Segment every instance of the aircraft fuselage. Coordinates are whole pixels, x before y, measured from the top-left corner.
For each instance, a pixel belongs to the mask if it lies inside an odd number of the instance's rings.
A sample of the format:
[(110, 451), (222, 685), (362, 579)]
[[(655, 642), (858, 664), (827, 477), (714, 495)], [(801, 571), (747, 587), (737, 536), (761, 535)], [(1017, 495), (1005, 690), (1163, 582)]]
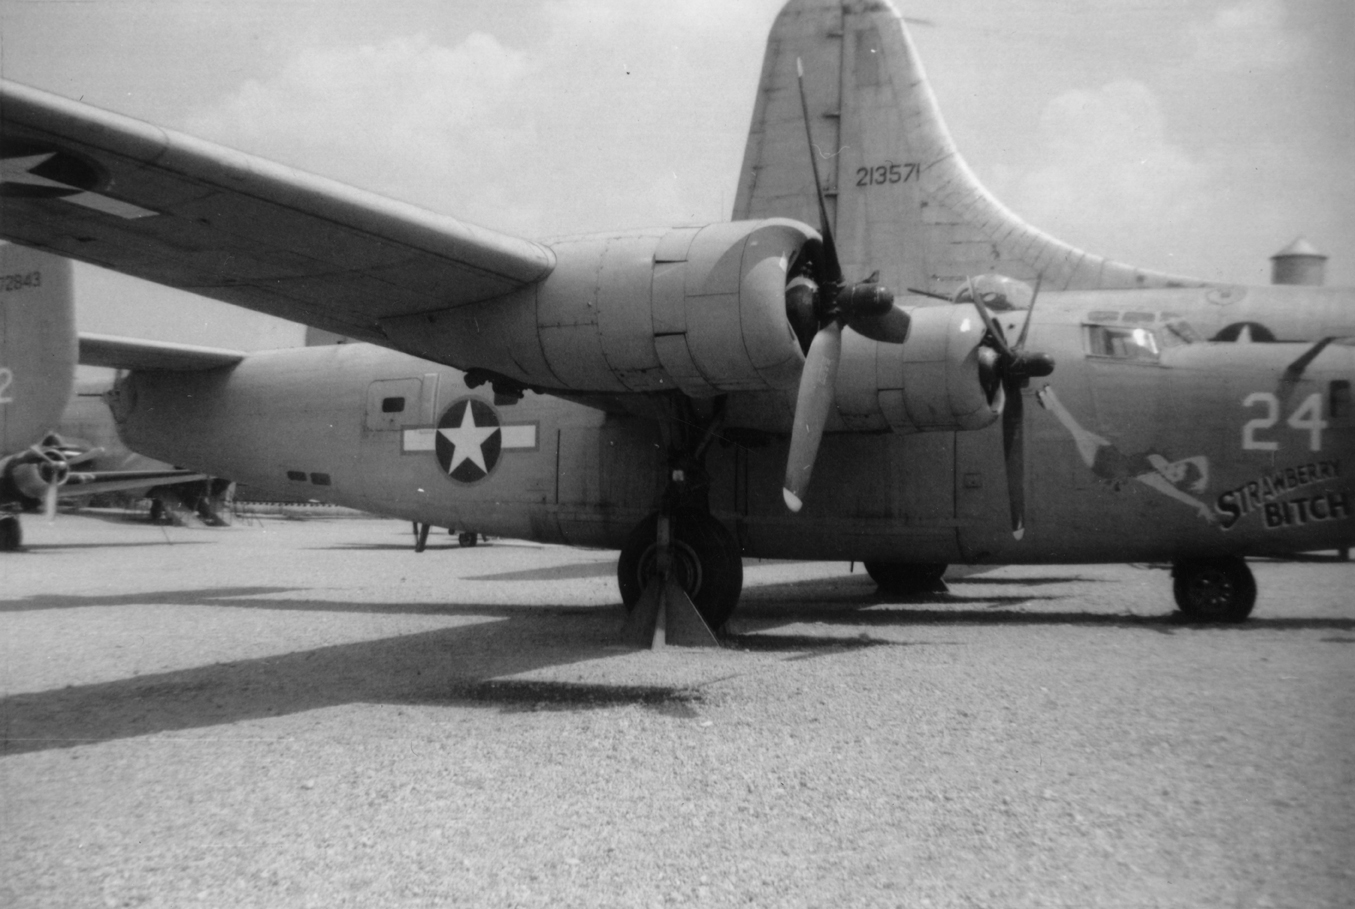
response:
[[(1184, 289), (1044, 294), (1034, 314), (1029, 344), (1055, 357), (1057, 371), (1025, 388), (1026, 532), (1016, 540), (1009, 529), (1001, 430), (898, 432), (869, 422), (881, 345), (848, 333), (836, 403), (803, 513), (790, 515), (781, 503), (780, 480), (786, 461), (785, 417), (795, 391), (730, 394), (721, 440), (706, 455), (711, 513), (735, 532), (746, 556), (968, 563), (1137, 561), (1285, 553), (1349, 545), (1355, 538), (1355, 428), (1350, 391), (1355, 349), (1328, 344), (1297, 375), (1285, 372), (1322, 337), (1355, 335), (1355, 306), (1348, 291), (1273, 287)], [(236, 366), (193, 374), (136, 372), (115, 392), (114, 411), (126, 442), (145, 454), (251, 484), (439, 526), (566, 544), (619, 548), (635, 524), (654, 510), (667, 480), (668, 454), (656, 420), (529, 393), (518, 402), (497, 404), (487, 385), (469, 389), (461, 372), (377, 347), (356, 344), (254, 354)], [(1025, 313), (998, 316), (1013, 337)]]

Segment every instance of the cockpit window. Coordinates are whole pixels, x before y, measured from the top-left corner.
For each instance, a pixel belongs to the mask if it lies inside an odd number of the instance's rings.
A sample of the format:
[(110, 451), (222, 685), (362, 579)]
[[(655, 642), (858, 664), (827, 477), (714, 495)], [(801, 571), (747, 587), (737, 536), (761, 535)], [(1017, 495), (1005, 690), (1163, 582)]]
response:
[(1086, 325), (1085, 330), (1085, 339), (1088, 353), (1093, 356), (1142, 362), (1158, 362), (1160, 352), (1157, 338), (1152, 330), (1142, 327), (1096, 325)]
[(1189, 344), (1204, 343), (1204, 338), (1189, 322), (1181, 318), (1175, 318), (1164, 323), (1157, 331), (1159, 343), (1165, 349)]
[(1142, 363), (1157, 363), (1163, 351), (1204, 342), (1203, 338), (1184, 318), (1174, 317), (1152, 326), (1137, 324), (1084, 324), (1084, 342), (1087, 353), (1091, 356)]

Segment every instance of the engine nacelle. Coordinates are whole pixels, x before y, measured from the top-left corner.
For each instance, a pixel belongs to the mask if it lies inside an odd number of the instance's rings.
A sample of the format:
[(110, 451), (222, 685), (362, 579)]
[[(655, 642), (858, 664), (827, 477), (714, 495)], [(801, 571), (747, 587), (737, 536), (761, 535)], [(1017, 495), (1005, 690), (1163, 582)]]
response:
[(502, 298), (445, 311), (382, 321), (383, 330), (406, 349), (437, 361), (452, 363), (504, 384), (593, 393), (677, 390), (702, 398), (725, 392), (779, 390), (796, 386), (805, 359), (786, 315), (785, 291), (791, 267), (805, 244), (820, 239), (810, 226), (784, 218), (579, 238), (551, 243), (558, 265), (545, 281)]
[[(999, 419), (1005, 402), (1000, 386), (990, 399), (981, 382), (979, 353), (986, 328), (971, 306), (932, 306), (913, 310), (910, 334), (905, 345), (880, 345), (879, 375), (882, 381), (879, 393), (880, 408), (887, 423), (897, 431), (967, 431), (981, 429)], [(884, 382), (897, 375), (899, 387), (884, 387)]]
[[(829, 427), (863, 431), (931, 432), (980, 430), (997, 420), (1005, 403), (1001, 387), (994, 388), (991, 400), (981, 381), (979, 352), (986, 331), (974, 308), (968, 305), (937, 305), (909, 309), (911, 321), (908, 337), (902, 345), (877, 343), (850, 331), (844, 332), (844, 347), (835, 396), (835, 411), (841, 423)], [(741, 409), (737, 419), (747, 419)]]

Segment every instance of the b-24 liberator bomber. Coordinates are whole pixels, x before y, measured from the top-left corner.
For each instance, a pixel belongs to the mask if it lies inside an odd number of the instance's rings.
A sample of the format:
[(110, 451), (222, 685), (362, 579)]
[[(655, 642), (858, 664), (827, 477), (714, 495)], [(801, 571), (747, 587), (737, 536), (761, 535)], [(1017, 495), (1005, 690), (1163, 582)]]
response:
[(619, 550), (620, 597), (639, 614), (699, 615), (715, 629), (736, 609), (744, 557), (859, 560), (886, 590), (925, 588), (951, 563), (1172, 562), (1177, 605), (1194, 619), (1237, 621), (1251, 613), (1257, 590), (1244, 558), (1348, 546), (1355, 538), (1352, 489), (1355, 292), (1349, 289), (1222, 285), (1130, 267), (1071, 247), (1026, 224), (982, 188), (954, 147), (899, 12), (886, 0), (792, 0), (776, 19), (768, 44), (731, 221), (535, 242), (497, 232), (17, 84), (4, 85), (1, 231), (11, 240), (338, 333), (362, 343), (251, 354), (84, 336), (81, 361), (132, 369), (109, 398), (125, 441), (149, 457), (430, 525)]

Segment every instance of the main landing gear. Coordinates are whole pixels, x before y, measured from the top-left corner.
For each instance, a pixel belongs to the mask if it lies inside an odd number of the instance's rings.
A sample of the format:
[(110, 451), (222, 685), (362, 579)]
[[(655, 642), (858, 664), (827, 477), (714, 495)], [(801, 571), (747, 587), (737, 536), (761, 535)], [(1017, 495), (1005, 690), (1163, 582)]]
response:
[[(425, 551), (428, 538), (432, 525), (427, 523), (422, 523), (415, 521), (413, 525), (413, 531), (415, 542), (414, 551), (419, 554)], [(464, 548), (476, 546), (480, 540), (480, 535), (473, 531), (466, 531), (458, 532), (449, 528), (449, 533), (457, 535), (460, 546)]]
[(1202, 622), (1236, 623), (1244, 621), (1254, 608), (1257, 592), (1254, 577), (1246, 562), (1239, 556), (1182, 560), (1175, 562), (1172, 571), (1174, 596), (1180, 611), (1187, 619)]
[[(629, 535), (618, 560), (618, 584), (627, 615), (624, 636), (640, 646), (660, 647), (664, 645), (709, 646), (717, 644), (714, 634), (726, 623), (738, 603), (743, 581), (742, 556), (735, 536), (710, 514), (704, 456), (723, 418), (723, 399), (718, 400), (711, 415), (700, 422), (690, 413), (669, 422), (669, 480), (658, 511), (644, 518)], [(694, 446), (687, 437), (686, 428), (704, 424), (704, 430)], [(690, 401), (679, 405), (690, 411)]]

